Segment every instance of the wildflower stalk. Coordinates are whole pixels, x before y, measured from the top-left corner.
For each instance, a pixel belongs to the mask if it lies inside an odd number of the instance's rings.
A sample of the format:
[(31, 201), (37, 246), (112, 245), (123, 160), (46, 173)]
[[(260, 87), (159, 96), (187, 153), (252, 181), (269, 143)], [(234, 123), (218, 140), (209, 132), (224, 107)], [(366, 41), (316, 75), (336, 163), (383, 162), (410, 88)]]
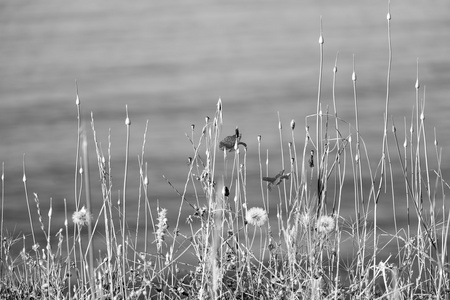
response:
[[(279, 134), (280, 144), (281, 150), (280, 148), (281, 154), (281, 170), (284, 170), (285, 168), (284, 154), (283, 143), (282, 129), (282, 125), (279, 113), (278, 111), (278, 124)], [(290, 212), (289, 211), (289, 208), (287, 196), (286, 191), (286, 183), (283, 179), (283, 184), (284, 198), (286, 213)]]
[(34, 231), (33, 224), (30, 207), (29, 202), (28, 192), (27, 187), (27, 179), (25, 169), (25, 154), (23, 154), (23, 177), (22, 179), (24, 187), (28, 213), (30, 224), (32, 237), (33, 239), (33, 246), (36, 245), (36, 241)]
[[(317, 157), (320, 158), (321, 156), (321, 142), (319, 138), (319, 132), (320, 134), (319, 125), (319, 121), (320, 119), (319, 114), (321, 102), (322, 77), (323, 67), (323, 49), (324, 39), (322, 33), (322, 15), (320, 18), (320, 25), (319, 48), (319, 69), (318, 90), (317, 94), (316, 117), (316, 143)], [(318, 188), (318, 193), (320, 190), (320, 180), (319, 176), (320, 172), (320, 161), (318, 158), (317, 163)]]
[(76, 154), (75, 164), (74, 185), (74, 198), (76, 210), (80, 209), (79, 208), (78, 195), (78, 179), (79, 167), (80, 153), (79, 155), (80, 149), (80, 145), (81, 123), (80, 102), (78, 90), (78, 84), (76, 80), (76, 99), (75, 103), (77, 108), (77, 133)]
[(52, 198), (50, 198), (50, 206), (48, 214), (48, 222), (47, 243), (46, 247), (47, 253), (47, 284), (50, 290), (50, 279), (51, 273), (50, 264), (52, 255), (51, 246), (51, 229), (52, 209)]
[[(136, 250), (138, 247), (139, 221), (140, 217), (141, 204), (142, 196), (143, 180), (139, 180), (139, 187), (138, 204), (136, 222), (135, 245)], [(141, 158), (140, 160), (138, 155), (138, 163), (140, 170), (140, 178), (143, 178), (142, 169), (145, 150), (146, 134), (147, 134), (148, 124), (148, 120), (146, 123), (146, 128), (145, 126), (143, 141), (141, 153)], [(133, 269), (136, 270), (137, 255), (137, 251), (134, 251), (133, 262)], [(135, 277), (135, 273), (134, 271), (132, 275), (133, 277), (133, 286), (134, 288)]]
[(71, 298), (71, 294), (72, 292), (70, 284), (71, 282), (71, 259), (69, 241), (68, 219), (67, 208), (67, 201), (65, 197), (64, 200), (64, 205), (65, 219), (64, 224), (66, 236), (67, 262), (66, 270), (65, 275), (67, 279), (68, 292), (68, 296), (70, 300)]
[(258, 153), (259, 171), (259, 175), (261, 191), (262, 200), (263, 206), (266, 211), (268, 211), (268, 208), (265, 201), (264, 189), (263, 184), (263, 179), (262, 181), (263, 175), (262, 167), (261, 148), (261, 135), (258, 135), (257, 137)]
[(129, 150), (130, 136), (130, 126), (131, 124), (128, 113), (128, 106), (126, 106), (126, 116), (125, 123), (127, 130), (126, 136), (125, 159), (124, 177), (123, 182), (123, 196), (122, 225), (122, 274), (124, 282), (123, 290), (123, 294), (125, 298), (127, 298), (126, 277), (126, 268), (127, 252), (127, 248), (125, 243), (126, 229), (126, 189), (127, 185), (128, 165)]
[[(0, 231), (0, 243), (3, 243), (3, 234), (4, 216), (4, 199), (5, 183), (5, 179), (4, 162), (2, 162), (1, 185), (1, 212)], [(3, 262), (3, 250), (1, 246), (0, 247), (0, 261)], [(3, 278), (3, 268), (0, 264), (0, 277)]]
[[(89, 161), (87, 144), (87, 140), (85, 132), (83, 132), (82, 139), (82, 145), (83, 161), (85, 173), (84, 172), (85, 186), (86, 204), (88, 213), (91, 214), (91, 192), (90, 188), (89, 165)], [(94, 278), (95, 278), (94, 265), (94, 245), (89, 242), (87, 251), (89, 256), (89, 277), (91, 290), (91, 294), (95, 299), (96, 295), (96, 288)], [(88, 239), (92, 239), (92, 222), (89, 220), (87, 223), (88, 235)]]
[[(385, 103), (384, 122), (384, 126), (381, 153), (382, 151), (381, 164), (380, 179), (378, 191), (377, 195), (375, 196), (374, 211), (374, 223), (373, 246), (373, 258), (372, 256), (374, 271), (377, 264), (376, 256), (377, 252), (377, 221), (378, 201), (380, 196), (380, 192), (382, 187), (382, 183), (388, 181), (383, 178), (386, 176), (386, 155), (390, 156), (387, 152), (387, 127), (389, 112), (390, 86), (390, 82), (392, 59), (391, 31), (390, 24), (391, 19), (390, 8), (390, 0), (388, 0), (388, 10), (386, 18), (387, 22), (387, 31), (388, 53), (388, 63), (386, 81), (386, 98)], [(395, 221), (395, 231), (398, 233)], [(375, 285), (373, 288), (373, 292), (375, 292)], [(395, 211), (395, 206), (393, 203), (393, 207)], [(394, 193), (391, 194), (394, 196)], [(391, 187), (393, 188), (393, 184)]]

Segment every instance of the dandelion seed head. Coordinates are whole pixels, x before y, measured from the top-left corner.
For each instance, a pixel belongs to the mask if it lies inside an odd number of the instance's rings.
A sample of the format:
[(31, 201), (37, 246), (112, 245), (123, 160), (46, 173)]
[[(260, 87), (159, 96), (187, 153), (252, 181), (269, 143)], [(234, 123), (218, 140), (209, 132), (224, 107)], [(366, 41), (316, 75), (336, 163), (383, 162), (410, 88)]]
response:
[(82, 226), (87, 225), (91, 220), (91, 215), (86, 209), (84, 205), (80, 210), (74, 212), (72, 216), (73, 223), (77, 225)]
[(332, 232), (335, 228), (335, 222), (333, 217), (329, 216), (321, 216), (317, 221), (317, 229), (319, 233), (328, 234)]
[(248, 210), (246, 216), (246, 221), (250, 224), (255, 226), (259, 226), (259, 227), (265, 224), (268, 219), (268, 217), (267, 213), (264, 209), (257, 207), (253, 207)]

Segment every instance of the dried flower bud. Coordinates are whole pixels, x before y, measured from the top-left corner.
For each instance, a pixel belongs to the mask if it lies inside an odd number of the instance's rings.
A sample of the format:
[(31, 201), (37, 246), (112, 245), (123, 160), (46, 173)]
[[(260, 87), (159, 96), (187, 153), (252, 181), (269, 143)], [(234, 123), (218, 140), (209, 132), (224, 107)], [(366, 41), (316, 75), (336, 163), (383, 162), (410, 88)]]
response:
[(292, 119), (290, 125), (292, 130), (296, 129), (295, 128), (295, 120)]
[(222, 192), (225, 197), (228, 197), (230, 193), (229, 194), (229, 190), (227, 186), (225, 186), (224, 185), (223, 190)]

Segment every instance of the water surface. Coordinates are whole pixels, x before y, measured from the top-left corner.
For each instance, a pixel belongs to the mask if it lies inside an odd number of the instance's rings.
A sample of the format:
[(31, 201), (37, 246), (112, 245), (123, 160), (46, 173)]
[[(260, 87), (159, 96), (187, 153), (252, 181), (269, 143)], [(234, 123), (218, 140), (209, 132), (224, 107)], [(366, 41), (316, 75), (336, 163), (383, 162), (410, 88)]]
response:
[[(324, 43), (323, 108), (331, 104), (332, 69), (338, 52), (337, 102), (340, 116), (353, 124), (355, 119), (351, 77), (353, 54), (356, 64), (360, 128), (376, 167), (380, 154), (386, 86), (387, 56), (387, 5), (383, 2), (361, 1), (314, 1), (307, 4), (295, 2), (278, 3), (253, 1), (224, 3), (200, 1), (186, 3), (112, 2), (90, 2), (74, 3), (49, 2), (3, 2), (0, 6), (0, 158), (5, 164), (5, 224), (10, 232), (29, 234), (30, 229), (22, 180), (22, 160), (25, 153), (28, 192), (39, 194), (43, 211), (48, 209), (49, 198), (53, 198), (55, 231), (63, 225), (63, 199), (67, 198), (70, 212), (74, 209), (74, 167), (77, 135), (75, 97), (77, 79), (84, 123), (89, 122), (91, 110), (94, 115), (98, 137), (106, 153), (111, 128), (113, 181), (116, 192), (122, 188), (125, 142), (125, 108), (127, 104), (132, 124), (129, 189), (129, 211), (131, 224), (137, 201), (138, 177), (137, 157), (141, 152), (145, 123), (149, 126), (145, 156), (150, 172), (150, 200), (154, 205), (158, 199), (175, 214), (180, 199), (161, 176), (166, 175), (178, 189), (182, 190), (187, 170), (185, 159), (193, 154), (185, 134), (192, 124), (197, 124), (197, 136), (206, 116), (212, 116), (219, 98), (224, 102), (224, 135), (231, 134), (236, 126), (240, 128), (248, 147), (249, 199), (256, 205), (260, 203), (258, 163), (256, 153), (256, 136), (262, 135), (263, 150), (270, 150), (272, 171), (277, 172), (280, 167), (280, 158), (277, 111), (284, 123), (286, 142), (289, 136), (287, 129), (291, 119), (295, 119), (299, 128), (297, 141), (303, 141), (305, 117), (315, 113), (317, 93), (319, 20), (322, 15)], [(420, 59), (420, 82), (426, 89), (426, 119), (429, 125), (428, 141), (433, 142), (432, 130), (435, 125), (444, 154), (450, 145), (449, 132), (450, 41), (448, 37), (450, 4), (442, 0), (431, 3), (420, 1), (396, 2), (391, 5), (393, 58), (390, 111), (403, 137), (405, 116), (408, 128), (415, 99), (416, 61)], [(387, 195), (381, 226), (392, 227), (392, 205)], [(95, 200), (94, 214), (98, 213), (101, 204), (98, 177), (92, 176), (93, 196)], [(96, 171), (94, 147), (90, 145), (92, 171)], [(352, 200), (345, 204), (343, 214), (351, 214)], [(448, 170), (448, 155), (443, 158), (443, 169)], [(90, 126), (86, 123), (90, 144), (92, 137)]]

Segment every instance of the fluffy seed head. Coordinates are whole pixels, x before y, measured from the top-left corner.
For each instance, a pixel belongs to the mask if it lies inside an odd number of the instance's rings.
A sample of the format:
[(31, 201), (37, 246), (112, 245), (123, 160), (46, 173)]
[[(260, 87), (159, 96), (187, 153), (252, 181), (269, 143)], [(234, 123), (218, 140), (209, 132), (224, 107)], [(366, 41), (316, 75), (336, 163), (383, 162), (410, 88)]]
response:
[(317, 229), (319, 233), (328, 234), (332, 232), (334, 230), (335, 226), (335, 222), (333, 217), (329, 216), (321, 216), (317, 221)]
[(86, 209), (84, 205), (80, 210), (74, 212), (72, 216), (73, 223), (77, 225), (82, 226), (87, 225), (91, 220), (91, 215)]
[(267, 212), (263, 209), (258, 207), (253, 207), (248, 210), (246, 216), (246, 221), (250, 224), (256, 226), (260, 226), (264, 225), (268, 218)]

